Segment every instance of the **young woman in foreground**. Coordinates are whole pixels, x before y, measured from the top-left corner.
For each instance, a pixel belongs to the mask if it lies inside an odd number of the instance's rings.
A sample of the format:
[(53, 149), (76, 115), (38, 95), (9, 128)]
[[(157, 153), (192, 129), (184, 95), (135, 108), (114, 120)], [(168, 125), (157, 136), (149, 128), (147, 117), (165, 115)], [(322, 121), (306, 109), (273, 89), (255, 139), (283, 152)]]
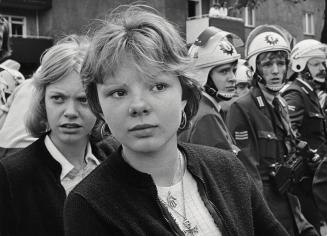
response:
[(188, 144), (177, 144), (177, 131), (187, 128), (188, 122), (196, 113), (200, 96), (198, 88), (186, 74), (192, 65), (187, 56), (187, 50), (180, 37), (172, 25), (145, 6), (120, 7), (111, 14), (108, 21), (96, 32), (82, 70), (84, 82), (91, 109), (106, 121), (114, 137), (123, 145), (69, 194), (64, 213), (66, 235), (209, 235), (288, 235), (273, 216), (244, 168), (233, 154), (219, 149)]

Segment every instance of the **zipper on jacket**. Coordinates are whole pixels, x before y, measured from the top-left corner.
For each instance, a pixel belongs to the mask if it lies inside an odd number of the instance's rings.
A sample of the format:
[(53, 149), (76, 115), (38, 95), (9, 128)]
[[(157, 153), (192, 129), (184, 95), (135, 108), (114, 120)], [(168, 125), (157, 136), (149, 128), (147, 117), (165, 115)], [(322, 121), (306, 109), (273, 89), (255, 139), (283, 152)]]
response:
[(180, 234), (175, 228), (179, 226), (167, 218), (167, 216), (164, 211), (163, 208), (163, 207), (158, 196), (158, 195), (155, 196), (157, 204), (159, 207), (162, 215), (165, 220), (168, 224), (175, 235), (180, 236), (185, 236), (184, 234)]
[[(205, 181), (200, 177), (196, 175), (193, 175), (200, 180), (202, 186), (202, 190), (204, 191), (200, 191), (201, 196), (206, 206), (211, 207), (209, 208), (208, 208), (210, 214), (210, 210), (209, 209), (212, 208), (217, 214), (219, 218), (220, 216), (221, 222), (222, 220), (222, 224), (223, 230), (228, 234), (226, 235), (232, 236), (232, 234), (227, 226), (226, 220), (223, 218), (221, 213), (212, 202), (212, 201), (209, 200), (207, 193), (206, 184), (205, 186)], [(202, 194), (203, 193), (205, 194)]]

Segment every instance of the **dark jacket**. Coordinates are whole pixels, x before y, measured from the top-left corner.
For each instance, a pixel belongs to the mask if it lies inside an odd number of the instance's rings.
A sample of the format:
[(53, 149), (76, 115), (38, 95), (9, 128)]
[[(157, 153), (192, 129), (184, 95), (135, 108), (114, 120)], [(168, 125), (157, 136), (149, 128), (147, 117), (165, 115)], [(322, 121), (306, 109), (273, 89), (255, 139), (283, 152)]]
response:
[(234, 146), (234, 141), (232, 138), (226, 125), (221, 116), (220, 111), (221, 109), (217, 102), (207, 94), (204, 92), (200, 103), (198, 112), (194, 117), (191, 122), (191, 127), (179, 134), (178, 141), (192, 143), (215, 147), (227, 150), (232, 150), (239, 149)]
[(326, 222), (327, 220), (327, 158), (325, 158), (320, 164), (317, 169), (313, 180), (313, 194), (314, 196), (319, 209), (325, 220)]
[[(326, 131), (326, 124), (325, 115), (320, 105), (318, 96), (314, 90), (297, 78), (287, 87), (283, 93), (283, 96), (288, 103), (289, 111), (293, 129), (294, 129), (298, 138), (307, 142), (312, 149), (318, 149), (318, 153), (322, 156), (327, 155), (327, 146), (326, 142), (327, 138)], [(312, 191), (312, 178), (308, 178), (301, 183), (300, 187), (296, 193), (300, 200), (303, 212), (308, 220), (318, 229), (320, 228), (320, 221), (322, 220), (319, 214), (319, 210), (314, 200), (314, 197)]]
[(308, 142), (310, 148), (314, 149), (319, 148), (318, 152), (323, 155), (327, 154), (326, 133), (326, 124), (325, 115), (320, 105), (318, 96), (314, 91), (299, 79), (296, 79), (284, 90), (282, 95), (288, 104), (290, 117), (292, 125), (292, 127), (296, 132), (297, 136), (302, 140)]
[[(178, 227), (158, 198), (156, 187), (150, 175), (137, 171), (126, 163), (121, 156), (121, 148), (112, 155), (78, 185), (68, 196), (64, 209), (65, 230), (66, 236), (101, 235), (184, 235)], [(288, 235), (284, 229), (271, 213), (262, 197), (244, 168), (232, 153), (215, 148), (189, 144), (181, 144), (180, 149), (185, 153), (187, 160), (187, 168), (195, 179), (202, 199), (204, 203), (223, 235), (235, 236), (260, 235)]]
[[(237, 100), (231, 105), (227, 118), (227, 124), (235, 140), (237, 145), (245, 155), (239, 157), (244, 164), (257, 185), (264, 195), (272, 211), (290, 233), (296, 235), (296, 231), (302, 232), (307, 231), (314, 231), (313, 227), (304, 219), (300, 210), (301, 208), (296, 197), (288, 193), (283, 195), (276, 190), (270, 179), (271, 165), (277, 162), (282, 163), (286, 162), (291, 154), (295, 151), (295, 139), (292, 133), (290, 122), (288, 116), (286, 102), (280, 97), (279, 102), (280, 106), (278, 112), (274, 110), (272, 106), (268, 104), (264, 96), (258, 87), (253, 87), (250, 92)], [(297, 222), (295, 226), (293, 222)]]
[[(21, 151), (13, 155), (0, 160), (0, 236), (15, 235), (36, 235), (50, 235), (57, 236), (64, 235), (63, 230), (63, 206), (66, 198), (66, 194), (64, 189), (60, 182), (61, 166), (49, 153), (44, 143), (44, 136)], [(101, 142), (101, 150), (94, 145), (92, 145), (93, 154), (101, 161), (113, 151), (112, 146)]]

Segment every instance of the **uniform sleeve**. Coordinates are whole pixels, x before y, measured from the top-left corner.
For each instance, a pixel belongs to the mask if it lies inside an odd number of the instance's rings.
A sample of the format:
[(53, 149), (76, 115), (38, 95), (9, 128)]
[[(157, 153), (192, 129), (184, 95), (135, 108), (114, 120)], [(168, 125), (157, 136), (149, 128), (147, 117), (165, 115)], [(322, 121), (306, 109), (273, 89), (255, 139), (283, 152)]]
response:
[(104, 224), (103, 220), (96, 214), (94, 210), (90, 205), (83, 197), (73, 192), (68, 195), (65, 203), (64, 210), (64, 226), (65, 236), (87, 236), (91, 235), (98, 236), (116, 235), (118, 236), (123, 234), (108, 224)]
[(226, 118), (227, 125), (232, 135), (236, 142), (236, 144), (241, 150), (237, 156), (242, 162), (245, 166), (248, 172), (253, 179), (259, 190), (263, 192), (263, 185), (261, 177), (258, 169), (259, 165), (259, 156), (258, 152), (256, 148), (256, 137), (246, 116), (240, 107), (239, 103), (233, 103), (231, 106)]
[(317, 169), (313, 180), (313, 194), (319, 209), (325, 220), (327, 221), (327, 159), (325, 158), (320, 164)]
[(283, 96), (283, 97), (286, 101), (288, 105), (288, 109), (289, 115), (291, 121), (292, 129), (295, 131), (296, 137), (300, 137), (301, 135), (299, 131), (300, 127), (302, 126), (305, 108), (304, 107), (304, 103), (300, 94), (298, 91), (290, 90), (292, 91), (287, 91)]
[[(198, 144), (215, 147), (227, 150), (232, 150), (232, 141), (229, 134), (226, 126), (223, 122), (222, 118), (215, 115), (211, 114), (202, 117), (192, 128), (189, 139), (190, 143)], [(224, 128), (225, 125), (225, 130)]]

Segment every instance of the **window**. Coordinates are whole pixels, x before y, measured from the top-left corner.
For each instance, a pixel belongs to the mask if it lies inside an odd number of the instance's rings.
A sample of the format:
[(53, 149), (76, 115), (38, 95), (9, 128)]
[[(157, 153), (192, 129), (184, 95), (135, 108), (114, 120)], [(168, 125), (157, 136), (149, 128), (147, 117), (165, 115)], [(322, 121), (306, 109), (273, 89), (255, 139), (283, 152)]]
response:
[(249, 7), (245, 7), (245, 14), (244, 12), (245, 20), (245, 26), (250, 27), (255, 27), (255, 12), (254, 8)]
[(201, 16), (202, 14), (202, 4), (201, 0), (188, 0), (188, 17), (190, 17)]
[(26, 19), (25, 17), (17, 16), (5, 16), (7, 15), (3, 16), (8, 20), (9, 24), (9, 30), (10, 36), (26, 37)]
[(303, 16), (303, 33), (306, 34), (310, 35), (314, 35), (314, 15), (313, 13), (305, 12)]

